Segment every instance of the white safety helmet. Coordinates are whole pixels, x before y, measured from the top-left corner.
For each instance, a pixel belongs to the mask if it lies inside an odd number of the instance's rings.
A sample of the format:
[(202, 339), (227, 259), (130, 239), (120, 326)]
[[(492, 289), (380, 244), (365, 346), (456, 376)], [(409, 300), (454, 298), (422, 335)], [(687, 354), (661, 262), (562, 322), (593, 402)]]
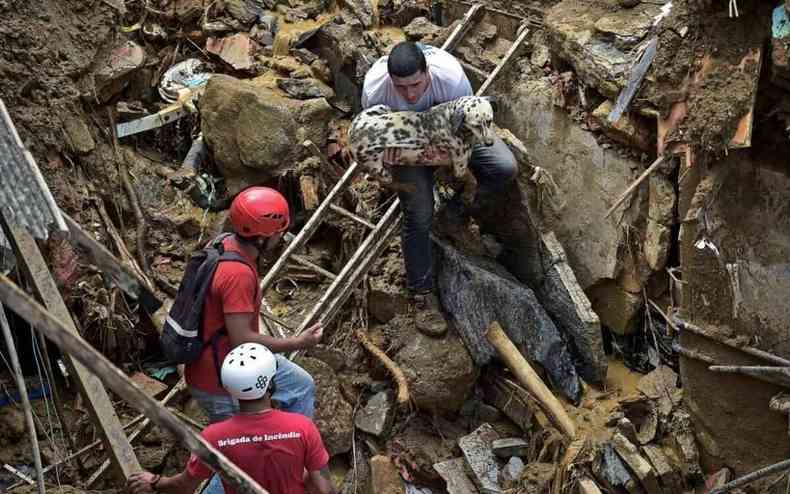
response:
[(277, 363), (274, 355), (266, 346), (256, 343), (244, 343), (231, 350), (224, 360), (221, 369), (221, 378), (224, 388), (234, 397), (240, 400), (254, 400), (263, 397), (269, 387), (277, 369)]

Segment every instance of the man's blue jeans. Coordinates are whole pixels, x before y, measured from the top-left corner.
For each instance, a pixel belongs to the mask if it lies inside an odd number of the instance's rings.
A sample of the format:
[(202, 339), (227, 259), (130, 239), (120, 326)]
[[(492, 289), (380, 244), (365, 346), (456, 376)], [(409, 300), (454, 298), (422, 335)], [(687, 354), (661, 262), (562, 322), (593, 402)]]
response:
[[(434, 167), (395, 167), (391, 169), (393, 177), (397, 182), (413, 185), (414, 192), (398, 192), (403, 214), (401, 233), (402, 246), (407, 276), (408, 289), (414, 292), (424, 292), (433, 290), (433, 267), (432, 244), (429, 236), (431, 231), (434, 211)], [(518, 170), (516, 160), (509, 148), (500, 138), (496, 137), (493, 146), (476, 145), (473, 150), (469, 166), (478, 181), (478, 190), (475, 200), (476, 204), (488, 200), (501, 191), (516, 177)]]
[[(299, 413), (312, 419), (314, 414), (315, 392), (315, 384), (309, 373), (280, 354), (276, 354), (277, 362), (277, 371), (273, 381), (275, 389), (272, 399), (278, 403), (280, 409), (288, 412)], [(229, 395), (216, 395), (205, 392), (194, 387), (190, 387), (191, 394), (208, 416), (210, 424), (230, 418), (239, 411), (238, 401)], [(215, 474), (203, 492), (205, 494), (224, 494), (224, 489), (219, 475)]]

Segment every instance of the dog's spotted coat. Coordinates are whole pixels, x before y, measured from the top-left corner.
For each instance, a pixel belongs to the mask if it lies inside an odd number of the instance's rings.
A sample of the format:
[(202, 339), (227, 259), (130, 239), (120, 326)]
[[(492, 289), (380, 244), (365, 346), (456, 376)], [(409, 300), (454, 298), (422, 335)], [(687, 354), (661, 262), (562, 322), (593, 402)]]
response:
[[(474, 144), (492, 145), (494, 141), (492, 98), (468, 96), (435, 106), (425, 112), (395, 111), (384, 105), (376, 105), (365, 110), (355, 117), (349, 129), (349, 145), (353, 159), (374, 175), (386, 181), (391, 179), (382, 161), (384, 149), (395, 148), (414, 150), (426, 150), (431, 147), (441, 150), (449, 154), (453, 175), (464, 183), (464, 198), (468, 203), (475, 195), (477, 183), (468, 166)], [(421, 166), (435, 166), (435, 163), (427, 162)]]

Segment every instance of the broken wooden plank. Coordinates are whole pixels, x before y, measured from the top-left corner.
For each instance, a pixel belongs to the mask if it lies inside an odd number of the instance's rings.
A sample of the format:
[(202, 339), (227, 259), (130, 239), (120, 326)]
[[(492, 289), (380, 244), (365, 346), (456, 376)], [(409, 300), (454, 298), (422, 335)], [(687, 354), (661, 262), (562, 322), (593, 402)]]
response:
[(618, 432), (613, 435), (612, 442), (614, 449), (623, 461), (629, 466), (631, 470), (637, 477), (648, 494), (660, 494), (661, 492), (654, 472), (649, 462), (640, 454), (636, 446), (632, 443), (621, 433)]
[(502, 373), (489, 370), (483, 378), (483, 385), (485, 401), (499, 410), (525, 432), (529, 432), (532, 428), (534, 414), (540, 410), (537, 404), (527, 391), (511, 380), (504, 377)]
[[(142, 423), (129, 436), (129, 442), (133, 443), (137, 440), (145, 436), (150, 429), (151, 423), (151, 419), (141, 415), (134, 419), (133, 423), (142, 419)], [(167, 406), (172, 399), (182, 390), (186, 388), (186, 383), (183, 376), (179, 381), (167, 394), (159, 403), (163, 406)], [(95, 483), (107, 470), (110, 466), (109, 458), (103, 462), (89, 478), (84, 485), (90, 489)]]
[[(131, 445), (127, 439), (110, 399), (99, 378), (93, 374), (70, 355), (64, 354), (65, 360), (77, 382), (83, 397), (93, 420), (103, 437), (105, 446), (110, 453), (114, 464), (125, 479), (141, 468)], [(50, 273), (47, 265), (33, 237), (23, 228), (9, 224), (1, 216), (5, 233), (15, 251), (18, 264), (22, 269), (28, 280), (35, 295), (52, 314), (72, 335), (80, 335)]]
[[(101, 377), (100, 386), (103, 382), (128, 403), (140, 410), (156, 424), (170, 432), (194, 454), (213, 470), (220, 472), (225, 480), (238, 489), (239, 494), (269, 494), (254, 479), (240, 469), (208, 442), (184, 424), (164, 407), (137, 387), (121, 370), (116, 367), (103, 355), (92, 347), (83, 339), (19, 288), (6, 276), (0, 274), (0, 300), (21, 317), (34, 326), (58, 346), (76, 362), (85, 366), (85, 372)], [(126, 437), (121, 429), (120, 433), (127, 445)], [(136, 471), (141, 470), (138, 464)]]
[(494, 321), (489, 327), (486, 336), (489, 341), (497, 350), (500, 356), (508, 367), (531, 394), (558, 430), (571, 439), (575, 438), (576, 432), (575, 424), (559, 401), (548, 388), (543, 381), (508, 337), (498, 322)]

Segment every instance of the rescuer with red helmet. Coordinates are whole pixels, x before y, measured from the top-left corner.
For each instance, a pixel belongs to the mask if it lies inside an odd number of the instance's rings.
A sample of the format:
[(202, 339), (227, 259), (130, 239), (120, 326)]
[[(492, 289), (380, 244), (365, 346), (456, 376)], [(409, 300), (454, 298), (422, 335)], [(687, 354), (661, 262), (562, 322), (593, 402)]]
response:
[(258, 288), (257, 258), (276, 247), (291, 224), (289, 206), (284, 196), (272, 188), (255, 186), (245, 189), (234, 199), (230, 208), (230, 217), (233, 233), (222, 239), (223, 250), (238, 252), (245, 262), (219, 262), (204, 301), (202, 328), (204, 346), (200, 359), (185, 366), (185, 378), (193, 397), (204, 410), (212, 423), (227, 419), (239, 411), (238, 401), (224, 389), (216, 370), (230, 350), (244, 343), (259, 343), (270, 349), (277, 357), (278, 371), (273, 383), (274, 392), (272, 398), (282, 410), (299, 413), (312, 419), (314, 411), (315, 387), (312, 376), (281, 354), (311, 347), (320, 341), (324, 328), (319, 324), (312, 326), (297, 337), (277, 338), (261, 334), (258, 327), (262, 295)]

